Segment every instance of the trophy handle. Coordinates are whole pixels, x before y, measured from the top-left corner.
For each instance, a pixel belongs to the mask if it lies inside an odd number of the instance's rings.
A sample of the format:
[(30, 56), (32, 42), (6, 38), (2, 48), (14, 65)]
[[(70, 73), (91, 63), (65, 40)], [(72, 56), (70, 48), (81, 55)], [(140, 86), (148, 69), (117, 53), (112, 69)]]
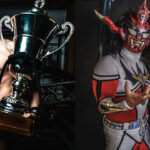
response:
[(13, 52), (13, 50), (10, 45), (7, 44), (4, 39), (2, 31), (2, 24), (4, 20), (4, 25), (8, 28), (13, 32), (13, 25), (14, 27), (13, 22), (9, 16), (5, 16), (1, 18), (0, 23), (0, 36), (3, 43), (9, 52), (10, 53), (12, 54)]
[(45, 55), (41, 57), (40, 61), (41, 59), (41, 61), (46, 57), (58, 51), (64, 47), (65, 45), (70, 39), (74, 31), (74, 27), (72, 23), (68, 22), (63, 23), (61, 26), (61, 30), (54, 36), (60, 35), (64, 35), (69, 29), (69, 31), (68, 35), (63, 43), (56, 49), (52, 51), (49, 51), (52, 49), (48, 49)]

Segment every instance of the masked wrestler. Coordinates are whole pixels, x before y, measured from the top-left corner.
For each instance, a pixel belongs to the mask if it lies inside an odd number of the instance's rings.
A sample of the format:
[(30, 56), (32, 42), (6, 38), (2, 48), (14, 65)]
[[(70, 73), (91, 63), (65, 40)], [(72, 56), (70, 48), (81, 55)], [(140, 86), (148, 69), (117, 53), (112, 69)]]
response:
[[(5, 72), (0, 85), (0, 100), (5, 96), (9, 96), (12, 90), (12, 82), (14, 79), (10, 72), (9, 71), (8, 67), (5, 71)], [(32, 98), (30, 106), (31, 109), (31, 113), (26, 113), (22, 116), (26, 117), (35, 116), (38, 110), (39, 104), (39, 98), (38, 91), (37, 93), (33, 84), (32, 89), (33, 89), (32, 92)], [(3, 44), (1, 40), (0, 41), (0, 71), (1, 71), (4, 65), (7, 60), (9, 55), (11, 55), (10, 51), (8, 50), (7, 49), (4, 44)], [(13, 42), (8, 40), (6, 40), (6, 42), (9, 46), (10, 44), (10, 46), (13, 51)]]
[(104, 116), (103, 125), (104, 123), (104, 131), (106, 138), (106, 150), (150, 150), (150, 139), (149, 126), (147, 122), (148, 117), (147, 108), (148, 100), (150, 97), (150, 78), (149, 71), (147, 67), (141, 58), (141, 54), (144, 49), (149, 45), (150, 31), (149, 16), (149, 12), (147, 6), (147, 1), (145, 0), (137, 12), (135, 16), (131, 12), (124, 16), (121, 21), (121, 26), (115, 25), (109, 18), (102, 15), (96, 11), (95, 12), (98, 17), (108, 25), (111, 30), (118, 36), (120, 36), (122, 43), (122, 47), (118, 49), (119, 43), (116, 43), (116, 41), (112, 42), (112, 48), (116, 48), (114, 53), (112, 49), (112, 53), (103, 57), (103, 58), (98, 61), (95, 67), (93, 77), (93, 92), (96, 99), (98, 105), (98, 109)]

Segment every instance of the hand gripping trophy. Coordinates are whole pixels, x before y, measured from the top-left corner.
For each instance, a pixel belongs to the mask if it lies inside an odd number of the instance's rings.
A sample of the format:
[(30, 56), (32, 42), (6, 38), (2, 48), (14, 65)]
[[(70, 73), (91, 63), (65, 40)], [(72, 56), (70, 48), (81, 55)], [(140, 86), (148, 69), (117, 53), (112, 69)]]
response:
[[(39, 90), (38, 67), (37, 62), (43, 60), (47, 56), (61, 49), (69, 40), (74, 30), (74, 26), (69, 22), (64, 23), (60, 26), (51, 18), (47, 14), (45, 10), (42, 9), (45, 4), (45, 0), (36, 0), (34, 6), (31, 10), (12, 16), (14, 17), (4, 16), (0, 21), (0, 32), (2, 41), (8, 50), (11, 51), (8, 44), (6, 44), (2, 34), (2, 24), (4, 21), (4, 25), (10, 29), (15, 33), (13, 38), (14, 42), (14, 54), (10, 55), (4, 66), (0, 76), (0, 82), (2, 78), (5, 71), (6, 66), (9, 65), (10, 72), (15, 78), (12, 84), (13, 89), (11, 94), (9, 96), (3, 97), (0, 103), (0, 111), (8, 116), (17, 116), (17, 122), (19, 117), (23, 118), (22, 115), (29, 109), (29, 105), (27, 93), (30, 89), (29, 80), (35, 78), (36, 84)], [(68, 33), (68, 35), (65, 40), (57, 49), (52, 52), (47, 50), (47, 46), (52, 38), (58, 35), (63, 35), (65, 34)], [(25, 120), (21, 119), (19, 120)], [(20, 123), (23, 124), (25, 123)], [(20, 125), (15, 125), (18, 126)]]

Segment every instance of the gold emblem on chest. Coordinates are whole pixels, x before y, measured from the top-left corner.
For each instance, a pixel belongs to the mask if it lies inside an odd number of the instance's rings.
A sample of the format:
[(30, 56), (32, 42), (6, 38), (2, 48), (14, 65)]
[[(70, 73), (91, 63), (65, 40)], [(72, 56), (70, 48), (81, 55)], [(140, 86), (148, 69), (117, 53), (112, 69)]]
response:
[(139, 71), (139, 75), (132, 75), (133, 78), (139, 82), (140, 82), (142, 87), (146, 86), (145, 85), (146, 80), (148, 80), (149, 76), (149, 74), (144, 75), (141, 71)]

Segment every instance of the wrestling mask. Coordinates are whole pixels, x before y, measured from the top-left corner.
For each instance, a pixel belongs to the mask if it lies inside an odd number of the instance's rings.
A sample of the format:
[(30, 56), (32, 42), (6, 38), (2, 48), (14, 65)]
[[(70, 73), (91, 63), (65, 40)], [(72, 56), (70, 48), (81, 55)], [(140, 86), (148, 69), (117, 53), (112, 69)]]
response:
[(147, 6), (147, 0), (144, 0), (144, 1), (137, 13), (135, 17), (133, 17), (131, 12), (130, 11), (130, 16), (127, 18), (129, 18), (125, 26), (121, 27), (116, 26), (113, 22), (112, 20), (107, 17), (102, 15), (98, 12), (95, 9), (95, 14), (97, 15), (99, 19), (103, 20), (109, 27), (111, 31), (120, 35), (123, 41), (124, 46), (126, 49), (135, 53), (141, 53), (144, 49), (145, 47), (149, 45), (150, 30), (150, 26), (148, 21), (149, 19), (149, 12)]

